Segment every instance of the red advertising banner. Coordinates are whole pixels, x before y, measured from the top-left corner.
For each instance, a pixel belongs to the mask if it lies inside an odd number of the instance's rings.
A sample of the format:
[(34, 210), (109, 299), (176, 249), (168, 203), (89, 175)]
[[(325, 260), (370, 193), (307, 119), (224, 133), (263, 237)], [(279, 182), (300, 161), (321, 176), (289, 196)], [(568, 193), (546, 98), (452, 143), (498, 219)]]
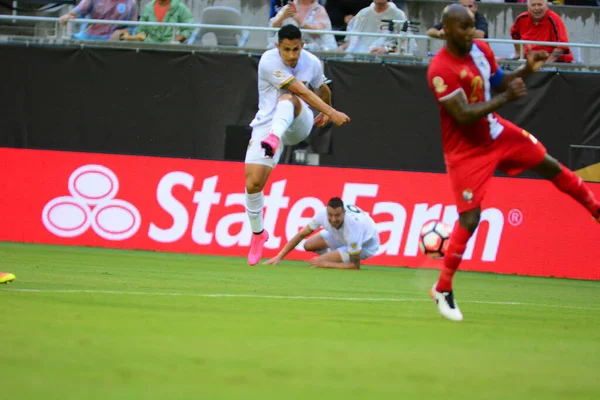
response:
[[(4, 241), (105, 247), (205, 254), (243, 256), (247, 255), (251, 234), (245, 211), (243, 163), (0, 148), (2, 197), (0, 239)], [(311, 219), (330, 197), (339, 196), (347, 203), (355, 204), (372, 215), (380, 230), (381, 246), (378, 255), (368, 260), (368, 264), (417, 267), (438, 267), (440, 261), (429, 260), (418, 252), (419, 231), (428, 220), (441, 220), (452, 226), (458, 216), (446, 176), (442, 174), (281, 165), (275, 169), (265, 190), (265, 227), (272, 235), (266, 246), (265, 257), (275, 255), (279, 248)], [(569, 197), (557, 191), (551, 183), (542, 180), (494, 178), (484, 203), (481, 226), (469, 243), (461, 269), (523, 275), (600, 279), (600, 225), (593, 221), (587, 211)], [(289, 255), (289, 259), (308, 259), (311, 255), (299, 249)], [(600, 184), (591, 184), (592, 190), (600, 197)]]

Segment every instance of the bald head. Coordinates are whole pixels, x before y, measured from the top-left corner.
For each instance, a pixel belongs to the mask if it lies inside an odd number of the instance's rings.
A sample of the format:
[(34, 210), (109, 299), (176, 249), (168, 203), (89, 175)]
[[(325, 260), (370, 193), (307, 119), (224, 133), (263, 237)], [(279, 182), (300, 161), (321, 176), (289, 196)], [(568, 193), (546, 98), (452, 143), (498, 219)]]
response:
[(453, 4), (446, 7), (443, 12), (443, 17), (442, 21), (443, 25), (450, 25), (456, 23), (461, 24), (469, 20), (474, 20), (474, 14), (467, 8), (460, 4)]
[(472, 47), (475, 30), (475, 20), (474, 15), (470, 10), (459, 3), (448, 6), (444, 9), (443, 16), (443, 27), (446, 38), (447, 48), (454, 54), (458, 56), (463, 56), (470, 52)]

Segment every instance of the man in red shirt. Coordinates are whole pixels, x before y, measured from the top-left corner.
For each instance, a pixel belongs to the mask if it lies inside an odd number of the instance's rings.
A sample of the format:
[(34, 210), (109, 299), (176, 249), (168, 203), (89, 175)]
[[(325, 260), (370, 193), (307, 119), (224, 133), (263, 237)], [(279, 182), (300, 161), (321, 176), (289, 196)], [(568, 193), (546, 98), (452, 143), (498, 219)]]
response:
[[(494, 112), (506, 104), (526, 95), (526, 89), (523, 79), (541, 67), (549, 56), (545, 51), (528, 53), (526, 65), (512, 72), (504, 72), (497, 64), (493, 53), (487, 43), (473, 39), (475, 29), (473, 13), (457, 3), (444, 9), (443, 24), (446, 35), (446, 45), (432, 60), (428, 69), (428, 82), (440, 105), (444, 157), (459, 215), (459, 219), (453, 229), (438, 282), (431, 288), (431, 294), (443, 316), (453, 321), (461, 321), (463, 317), (453, 296), (452, 285), (453, 277), (460, 263), (468, 241), (479, 224), (482, 202), (488, 185), (497, 168), (512, 176), (531, 169), (552, 182), (558, 189), (572, 197), (581, 204), (600, 222), (600, 202), (578, 176), (547, 154), (544, 146), (529, 132), (504, 119)], [(492, 97), (491, 89), (498, 91), (499, 95)]]
[[(511, 28), (511, 35), (513, 39), (518, 40), (540, 41), (553, 42), (563, 42), (568, 43), (568, 35), (564, 23), (558, 14), (548, 8), (548, 4), (547, 0), (528, 0), (528, 11), (522, 13), (518, 15)], [(569, 47), (563, 46), (558, 47), (533, 45), (525, 45), (525, 54), (531, 51), (546, 51), (551, 54), (546, 62), (573, 62), (573, 56), (570, 51)], [(515, 43), (515, 52), (517, 58), (520, 54), (520, 45)]]

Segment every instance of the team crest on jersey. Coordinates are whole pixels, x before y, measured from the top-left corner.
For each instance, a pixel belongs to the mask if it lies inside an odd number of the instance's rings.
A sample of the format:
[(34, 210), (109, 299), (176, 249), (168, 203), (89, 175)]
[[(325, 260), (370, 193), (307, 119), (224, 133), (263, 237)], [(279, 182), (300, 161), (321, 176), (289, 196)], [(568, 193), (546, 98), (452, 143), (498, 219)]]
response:
[(470, 203), (472, 202), (474, 195), (472, 190), (470, 189), (465, 189), (462, 194), (464, 200)]
[(460, 74), (460, 78), (462, 79), (466, 77), (468, 74), (467, 70), (465, 69), (463, 69)]
[(478, 63), (481, 68), (482, 66), (482, 68), (486, 66), (486, 60), (484, 56), (481, 56), (477, 58), (477, 63)]
[(358, 249), (357, 248), (357, 243), (352, 243), (351, 245), (351, 249), (354, 250)]
[(282, 71), (276, 70), (273, 73), (274, 77), (278, 79), (280, 79), (284, 77), (284, 75)]
[(432, 82), (436, 92), (438, 93), (442, 93), (446, 91), (447, 90), (447, 86), (442, 78), (438, 76), (437, 76), (433, 78)]

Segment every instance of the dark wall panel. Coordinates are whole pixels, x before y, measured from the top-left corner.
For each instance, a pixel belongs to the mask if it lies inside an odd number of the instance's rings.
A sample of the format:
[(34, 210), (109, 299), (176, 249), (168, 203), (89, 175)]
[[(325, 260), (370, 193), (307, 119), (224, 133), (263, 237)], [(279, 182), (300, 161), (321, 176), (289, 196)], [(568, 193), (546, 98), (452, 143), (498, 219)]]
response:
[[(245, 55), (121, 50), (111, 49), (2, 45), (0, 51), (4, 74), (0, 86), (1, 146), (216, 159), (224, 159), (227, 153), (226, 145), (237, 137), (244, 141), (247, 134), (234, 134), (250, 122), (257, 108), (257, 58)], [(443, 171), (438, 107), (426, 83), (426, 67), (394, 63), (359, 63), (331, 61), (325, 63), (326, 75), (332, 79), (334, 106), (352, 117), (351, 125), (333, 129), (331, 154), (322, 156), (322, 163), (329, 165), (392, 169)], [(566, 164), (569, 160), (569, 144), (600, 145), (600, 75), (580, 73), (536, 73), (528, 82), (529, 96), (503, 108), (500, 113), (536, 135), (556, 158)]]

